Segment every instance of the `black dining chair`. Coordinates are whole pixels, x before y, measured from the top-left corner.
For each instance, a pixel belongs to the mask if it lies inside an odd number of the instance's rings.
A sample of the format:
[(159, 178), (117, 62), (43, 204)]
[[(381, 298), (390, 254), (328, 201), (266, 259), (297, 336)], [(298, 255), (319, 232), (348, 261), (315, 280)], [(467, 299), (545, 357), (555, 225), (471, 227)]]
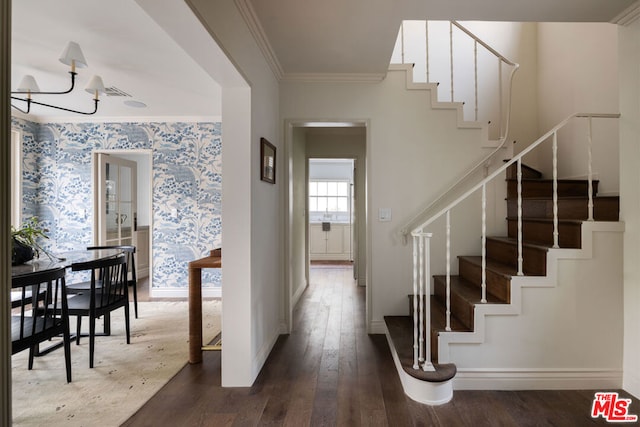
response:
[(12, 278), (12, 293), (18, 296), (12, 303), (11, 327), (12, 343), (12, 355), (29, 348), (28, 370), (33, 369), (34, 356), (39, 355), (39, 344), (58, 336), (62, 336), (64, 352), (67, 382), (71, 382), (70, 334), (69, 330), (67, 298), (65, 284), (65, 268), (58, 268), (37, 273), (30, 273)]
[(80, 344), (82, 317), (89, 317), (89, 346), (90, 368), (94, 366), (95, 333), (96, 319), (103, 316), (105, 324), (111, 320), (109, 316), (111, 312), (122, 307), (124, 307), (126, 339), (128, 345), (130, 340), (129, 305), (126, 257), (123, 253), (115, 257), (73, 264), (72, 271), (90, 271), (89, 290), (79, 291), (68, 298), (68, 311), (70, 316), (77, 316), (76, 344)]
[[(127, 280), (128, 286), (132, 288), (133, 292), (134, 308), (134, 313), (136, 320), (138, 316), (137, 279), (135, 260), (136, 247), (132, 245), (113, 245), (111, 246), (91, 246), (87, 247), (87, 250), (98, 250), (113, 249), (120, 250), (125, 253), (127, 262)], [(70, 293), (76, 293), (79, 291), (90, 289), (90, 284), (88, 281), (79, 283), (69, 284), (67, 287)], [(105, 334), (108, 334), (109, 327), (105, 322)]]

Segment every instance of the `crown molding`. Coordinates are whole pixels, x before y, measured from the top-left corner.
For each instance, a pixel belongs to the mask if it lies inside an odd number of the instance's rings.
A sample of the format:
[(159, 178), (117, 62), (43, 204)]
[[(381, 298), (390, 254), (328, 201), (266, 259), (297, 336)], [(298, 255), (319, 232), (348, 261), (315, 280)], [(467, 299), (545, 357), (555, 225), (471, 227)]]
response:
[(619, 25), (626, 26), (631, 24), (640, 18), (640, 0), (637, 1), (622, 12), (613, 19), (612, 19), (611, 23), (617, 24)]
[(109, 117), (91, 116), (90, 117), (78, 116), (42, 117), (21, 114), (18, 112), (14, 112), (13, 117), (27, 121), (40, 124), (59, 124), (68, 123), (72, 124), (85, 123), (180, 123), (217, 123), (222, 122), (221, 116), (125, 116), (117, 117), (113, 116)]
[(282, 80), (286, 82), (320, 83), (378, 83), (385, 79), (387, 73), (288, 73), (283, 76)]
[(283, 70), (260, 22), (249, 0), (235, 0), (235, 3), (248, 28), (277, 80), (282, 80), (284, 74)]

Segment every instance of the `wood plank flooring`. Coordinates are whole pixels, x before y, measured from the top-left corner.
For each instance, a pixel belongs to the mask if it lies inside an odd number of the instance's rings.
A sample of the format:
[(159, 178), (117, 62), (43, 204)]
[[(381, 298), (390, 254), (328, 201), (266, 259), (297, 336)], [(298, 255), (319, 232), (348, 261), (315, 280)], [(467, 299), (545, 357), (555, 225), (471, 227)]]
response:
[[(594, 420), (589, 415), (595, 391), (455, 391), (453, 400), (447, 404), (433, 407), (419, 404), (404, 396), (384, 335), (366, 335), (365, 320), (365, 290), (356, 286), (350, 268), (337, 265), (313, 265), (309, 285), (294, 312), (294, 331), (289, 335), (280, 337), (254, 385), (248, 388), (221, 388), (220, 353), (205, 351), (203, 364), (186, 366), (146, 404), (126, 422), (123, 426), (308, 426), (579, 426), (608, 424), (601, 418)], [(635, 398), (629, 407), (631, 413), (640, 415), (640, 402)], [(631, 398), (628, 394), (620, 391), (622, 397)]]

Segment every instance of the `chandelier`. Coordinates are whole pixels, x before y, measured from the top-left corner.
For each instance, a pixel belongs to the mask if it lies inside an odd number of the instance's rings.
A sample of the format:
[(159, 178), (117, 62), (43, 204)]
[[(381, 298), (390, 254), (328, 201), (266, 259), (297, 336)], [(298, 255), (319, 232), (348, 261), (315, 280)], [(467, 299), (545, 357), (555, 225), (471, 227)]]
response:
[[(76, 42), (70, 41), (59, 59), (63, 64), (71, 66), (69, 72), (71, 80), (69, 89), (61, 91), (41, 91), (34, 77), (30, 75), (25, 75), (21, 81), (16, 91), (11, 91), (11, 97), (12, 101), (20, 101), (26, 104), (21, 108), (12, 102), (11, 106), (17, 110), (25, 114), (29, 114), (32, 104), (84, 115), (92, 115), (96, 113), (98, 109), (99, 95), (105, 93), (105, 88), (102, 80), (100, 76), (94, 75), (86, 86), (85, 90), (93, 95), (94, 107), (93, 111), (81, 111), (45, 103), (32, 99), (32, 95), (63, 95), (68, 94), (74, 90), (77, 73), (75, 68), (84, 68), (88, 66), (80, 47)], [(23, 97), (13, 95), (26, 95)]]

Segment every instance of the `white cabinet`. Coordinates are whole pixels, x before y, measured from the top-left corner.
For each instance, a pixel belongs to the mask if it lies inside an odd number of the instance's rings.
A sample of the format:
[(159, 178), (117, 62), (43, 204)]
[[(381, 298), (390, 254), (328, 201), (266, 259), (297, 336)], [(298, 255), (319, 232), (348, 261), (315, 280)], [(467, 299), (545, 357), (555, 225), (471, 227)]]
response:
[(350, 224), (334, 223), (330, 223), (330, 231), (324, 231), (321, 223), (311, 223), (309, 230), (309, 238), (310, 260), (351, 260), (351, 228)]

